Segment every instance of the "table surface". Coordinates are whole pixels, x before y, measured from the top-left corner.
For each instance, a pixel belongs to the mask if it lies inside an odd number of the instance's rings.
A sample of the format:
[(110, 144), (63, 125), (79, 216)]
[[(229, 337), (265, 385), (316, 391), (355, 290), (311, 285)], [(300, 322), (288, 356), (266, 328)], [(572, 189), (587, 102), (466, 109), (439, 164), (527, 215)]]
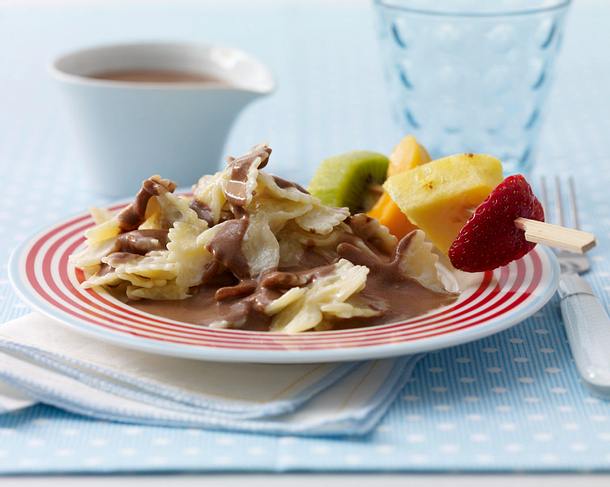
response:
[[(49, 197), (43, 218), (53, 221), (70, 209), (79, 209), (96, 201), (88, 191), (86, 183), (73, 184), (82, 179), (84, 169), (76, 164), (72, 144), (63, 135), (63, 126), (59, 116), (48, 116), (58, 108), (50, 86), (44, 85), (44, 62), (51, 56), (74, 45), (124, 38), (135, 39), (150, 35), (153, 15), (167, 9), (168, 14), (176, 13), (174, 24), (184, 22), (182, 33), (170, 28), (158, 35), (167, 38), (203, 38), (197, 27), (185, 14), (191, 4), (201, 11), (202, 3), (182, 0), (172, 3), (153, 0), (136, 16), (143, 2), (124, 2), (130, 13), (116, 22), (113, 15), (119, 2), (114, 0), (104, 3), (69, 0), (48, 2), (27, 0), (7, 4), (20, 16), (32, 14), (31, 30), (15, 32), (4, 28), (0, 9), (0, 46), (17, 46), (13, 49), (0, 48), (0, 86), (15, 93), (3, 101), (4, 109), (0, 111), (0, 126), (11, 128), (0, 136), (0, 173), (7, 181), (24, 181), (30, 178), (40, 185), (46, 171), (59, 171), (65, 179), (56, 187), (47, 188)], [(326, 155), (354, 148), (354, 135), (367, 134), (360, 146), (386, 152), (399, 136), (385, 124), (370, 123), (366, 117), (344, 116), (341, 100), (355, 100), (354, 93), (342, 93), (346, 88), (333, 60), (333, 50), (324, 51), (322, 38), (341, 44), (349, 41), (328, 33), (328, 23), (294, 29), (296, 1), (277, 5), (265, 0), (260, 9), (272, 9), (286, 21), (269, 26), (269, 37), (256, 35), (260, 31), (242, 16), (235, 20), (237, 28), (246, 30), (238, 35), (216, 33), (214, 39), (221, 43), (247, 37), (247, 29), (252, 29), (252, 41), (248, 48), (274, 67), (280, 83), (280, 90), (267, 105), (262, 103), (247, 110), (237, 123), (227, 144), (227, 153), (237, 153), (261, 139), (273, 141), (274, 157), (283, 162), (280, 174), (303, 180), (310, 176), (315, 165), (304, 161), (298, 149), (307, 143), (307, 160), (318, 160)], [(578, 149), (586, 140), (586, 155), (597, 162), (597, 168), (610, 167), (610, 119), (608, 112), (610, 73), (605, 50), (596, 47), (610, 44), (610, 36), (601, 20), (608, 7), (602, 0), (576, 0), (568, 25), (566, 40), (558, 67), (557, 82), (551, 97), (548, 121), (543, 130), (540, 159), (553, 160), (558, 172), (578, 172), (581, 177), (595, 177), (595, 166), (573, 168), (570, 155), (565, 154), (564, 145)], [(385, 485), (404, 485), (406, 478), (412, 486), (437, 485), (502, 486), (518, 482), (524, 486), (568, 485), (576, 481), (585, 485), (609, 485), (610, 476), (604, 475), (482, 475), (352, 475), (230, 475), (155, 475), (80, 477), (10, 477), (2, 480), (2, 485), (102, 485), (121, 482), (131, 485), (150, 485), (170, 481), (184, 486), (205, 481), (207, 485), (230, 486), (247, 482), (249, 486), (291, 484), (297, 486), (320, 482), (326, 485), (363, 485), (380, 481)], [(380, 74), (368, 73), (374, 86), (354, 109), (370, 115), (372, 120), (390, 116)], [(268, 38), (289, 37), (297, 47), (310, 42), (320, 42), (318, 57), (301, 59), (304, 66), (318, 66), (317, 70), (295, 65), (287, 49), (267, 48)], [(344, 76), (358, 76), (360, 57), (373, 58), (376, 47), (372, 29), (354, 42), (360, 48), (359, 55), (342, 61), (341, 69)], [(53, 24), (67, 15), (74, 19), (69, 35), (60, 35), (45, 42), (36, 35), (37, 30), (54, 33)], [(324, 113), (310, 113), (317, 108), (311, 97), (333, 95), (336, 102)], [(229, 26), (231, 21), (226, 2), (218, 11), (219, 2), (204, 3)], [(344, 22), (350, 25), (352, 8), (366, 8), (366, 2), (332, 2), (345, 8)], [(55, 206), (53, 195), (68, 188), (71, 192), (70, 208)], [(40, 112), (20, 113), (26, 96), (40, 103)], [(99, 16), (99, 29), (92, 29), (79, 22), (88, 15)], [(14, 238), (15, 244), (23, 237), (32, 221), (21, 222)], [(265, 110), (283, 106), (281, 121), (265, 116)], [(10, 142), (23, 137), (24, 132), (30, 134), (31, 144), (18, 144)], [(10, 246), (0, 248), (0, 261), (5, 262)], [(323, 126), (311, 125), (316, 115), (325, 119)], [(0, 221), (11, 217), (9, 210), (0, 209)], [(298, 115), (307, 105), (313, 106), (305, 118)], [(23, 313), (17, 302), (12, 313), (16, 316)], [(6, 194), (13, 199), (16, 195), (9, 186)], [(40, 43), (40, 48), (32, 51), (32, 43)], [(19, 55), (26, 50), (31, 55), (25, 58)], [(325, 86), (320, 85), (319, 76), (324, 76)], [(311, 50), (302, 50), (306, 56), (311, 56)], [(243, 3), (233, 1), (237, 10)]]
[(100, 487), (122, 485), (129, 487), (151, 487), (164, 486), (169, 482), (177, 487), (201, 486), (204, 482), (206, 487), (233, 487), (246, 485), (250, 487), (274, 487), (278, 486), (307, 487), (313, 484), (331, 487), (335, 486), (366, 487), (373, 485), (381, 485), (385, 487), (452, 487), (512, 487), (517, 484), (521, 487), (567, 487), (572, 485), (591, 487), (607, 487), (610, 479), (609, 475), (475, 475), (369, 474), (339, 474), (333, 475), (319, 474), (229, 475), (178, 475), (102, 476), (92, 477), (88, 476), (28, 477), (12, 477), (2, 479), (4, 487), (75, 487), (84, 485), (88, 487)]

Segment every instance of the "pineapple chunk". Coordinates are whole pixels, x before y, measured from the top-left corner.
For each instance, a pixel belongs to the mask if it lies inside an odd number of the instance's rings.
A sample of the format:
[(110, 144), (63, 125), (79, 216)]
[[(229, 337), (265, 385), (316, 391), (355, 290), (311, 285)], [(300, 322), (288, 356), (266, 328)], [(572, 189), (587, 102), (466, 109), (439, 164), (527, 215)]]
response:
[(409, 220), (423, 230), (427, 236), (442, 252), (446, 253), (459, 232), (474, 210), (503, 179), (501, 162), (492, 156), (481, 154), (458, 154), (433, 161), (388, 178), (383, 187)]

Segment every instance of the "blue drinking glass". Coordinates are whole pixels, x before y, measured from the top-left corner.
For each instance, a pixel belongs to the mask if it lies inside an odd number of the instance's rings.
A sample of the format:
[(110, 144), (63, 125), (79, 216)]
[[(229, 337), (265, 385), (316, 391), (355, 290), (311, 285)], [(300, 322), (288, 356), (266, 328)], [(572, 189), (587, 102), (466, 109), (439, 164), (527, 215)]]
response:
[(555, 60), (561, 43), (564, 20), (571, 0), (374, 0), (380, 23), (379, 29), (386, 71), (394, 112), (403, 133), (414, 134), (435, 158), (461, 152), (490, 153), (503, 161), (507, 173), (528, 172), (532, 165)]

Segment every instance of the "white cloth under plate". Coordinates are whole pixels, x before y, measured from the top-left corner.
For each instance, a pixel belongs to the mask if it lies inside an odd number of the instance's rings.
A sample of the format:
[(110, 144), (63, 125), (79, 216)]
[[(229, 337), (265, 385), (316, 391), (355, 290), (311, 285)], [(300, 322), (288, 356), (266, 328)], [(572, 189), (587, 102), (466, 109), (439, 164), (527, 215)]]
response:
[(33, 313), (0, 326), (0, 380), (11, 389), (0, 389), (0, 411), (21, 408), (29, 405), (27, 398), (78, 413), (98, 418), (132, 423), (221, 429), (235, 431), (312, 435), (363, 434), (372, 429), (407, 381), (418, 359), (414, 357), (358, 363), (281, 365), (216, 363), (161, 356), (127, 349), (90, 338), (63, 326), (40, 314)]
[(15, 411), (29, 407), (35, 404), (35, 400), (25, 393), (12, 387), (7, 384), (0, 382), (0, 414)]

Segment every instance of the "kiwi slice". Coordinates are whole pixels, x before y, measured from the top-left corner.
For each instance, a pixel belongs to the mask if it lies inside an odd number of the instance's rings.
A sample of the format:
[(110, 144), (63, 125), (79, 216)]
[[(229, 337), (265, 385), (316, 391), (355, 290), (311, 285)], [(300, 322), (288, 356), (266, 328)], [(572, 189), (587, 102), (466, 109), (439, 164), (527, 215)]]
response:
[(337, 207), (348, 207), (352, 213), (366, 211), (374, 205), (383, 190), (380, 186), (386, 179), (389, 160), (384, 154), (368, 151), (353, 151), (328, 158), (321, 163), (313, 177), (308, 188), (309, 192), (321, 200), (324, 204)]

